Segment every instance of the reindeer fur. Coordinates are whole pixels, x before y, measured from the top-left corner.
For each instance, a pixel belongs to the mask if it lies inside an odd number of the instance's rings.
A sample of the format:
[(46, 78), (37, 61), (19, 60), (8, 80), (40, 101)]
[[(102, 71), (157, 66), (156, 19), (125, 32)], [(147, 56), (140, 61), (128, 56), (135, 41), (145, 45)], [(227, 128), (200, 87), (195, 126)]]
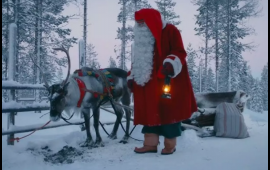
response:
[[(99, 131), (100, 108), (98, 107), (99, 103), (98, 99), (94, 97), (92, 93), (86, 93), (80, 108), (77, 108), (77, 104), (80, 98), (80, 93), (78, 85), (74, 78), (78, 78), (82, 80), (85, 84), (86, 88), (96, 92), (103, 93), (103, 88), (104, 90), (103, 84), (94, 77), (90, 76), (85, 76), (81, 77), (76, 74), (72, 74), (68, 80), (69, 84), (66, 89), (67, 93), (65, 97), (65, 101), (66, 101), (64, 110), (69, 116), (75, 112), (78, 114), (82, 113), (84, 116), (87, 139), (82, 146), (87, 147), (93, 147), (104, 146)], [(131, 93), (127, 86), (127, 72), (123, 70), (115, 68), (106, 68), (112, 75), (112, 79), (114, 80), (115, 86), (115, 92), (113, 98), (117, 103), (121, 101), (123, 105), (130, 106), (130, 95)], [(119, 126), (121, 120), (123, 115), (123, 111), (121, 107), (115, 105), (116, 109), (116, 115), (117, 117), (115, 122), (114, 127), (109, 137), (109, 138), (113, 139), (117, 139), (117, 133)], [(123, 143), (127, 143), (129, 136), (130, 121), (131, 111), (124, 108), (127, 120), (126, 127), (126, 134), (120, 142)], [(96, 141), (94, 142), (90, 132), (90, 121), (89, 123), (90, 115), (90, 109), (93, 109), (94, 127), (96, 134)], [(87, 67), (83, 67), (82, 70), (85, 71), (92, 71), (93, 69)], [(51, 120), (56, 120), (57, 118), (51, 116)]]

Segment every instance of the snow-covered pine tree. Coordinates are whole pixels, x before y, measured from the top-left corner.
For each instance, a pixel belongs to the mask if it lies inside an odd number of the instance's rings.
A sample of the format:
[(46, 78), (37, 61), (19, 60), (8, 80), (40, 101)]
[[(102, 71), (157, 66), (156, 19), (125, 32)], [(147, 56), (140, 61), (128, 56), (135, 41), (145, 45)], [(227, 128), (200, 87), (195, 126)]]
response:
[(205, 79), (203, 74), (204, 72), (204, 63), (202, 59), (200, 59), (200, 60), (197, 72), (198, 78), (197, 83), (196, 83), (199, 87), (199, 91), (197, 92), (203, 92), (204, 86), (203, 88), (203, 83)]
[(86, 66), (94, 69), (99, 69), (100, 67), (100, 65), (98, 61), (97, 62), (97, 57), (98, 55), (95, 50), (95, 46), (92, 44), (87, 44), (87, 46), (86, 51), (87, 49), (86, 56)]
[[(76, 42), (76, 38), (69, 37), (71, 30), (62, 26), (68, 22), (71, 16), (64, 16), (62, 13), (66, 4), (72, 1), (60, 0), (56, 1), (52, 0), (40, 1), (42, 0), (30, 0), (26, 1), (18, 0), (7, 0), (2, 2), (5, 8), (1, 10), (5, 15), (2, 21), (2, 41), (4, 37), (4, 45), (2, 42), (2, 47), (5, 51), (1, 54), (7, 54), (7, 45), (8, 39), (6, 37), (7, 30), (5, 30), (5, 26), (12, 22), (16, 21), (18, 27), (17, 40), (18, 45), (17, 50), (18, 55), (17, 64), (19, 73), (18, 76), (18, 81), (22, 83), (35, 83), (42, 78), (36, 74), (38, 71), (29, 56), (32, 56), (36, 60), (38, 55), (39, 62), (43, 70), (47, 72), (46, 77), (50, 84), (52, 82), (57, 73), (57, 67), (62, 66), (66, 66), (67, 60), (65, 56), (63, 59), (56, 58), (56, 52), (52, 51), (52, 47), (63, 45), (67, 47)], [(2, 62), (2, 66), (7, 65)]]
[(55, 76), (54, 83), (58, 83), (62, 81), (63, 81), (64, 77), (63, 70), (62, 68), (58, 68), (56, 78)]
[(243, 64), (241, 68), (240, 69), (240, 74), (239, 72), (240, 76), (239, 89), (240, 90), (242, 90), (248, 94), (248, 93), (251, 88), (249, 84), (250, 84), (249, 79), (250, 79), (249, 76), (249, 69), (247, 61), (243, 61)]
[[(124, 70), (127, 70), (126, 62), (128, 59), (127, 51), (127, 47), (128, 43), (130, 40), (127, 36), (131, 30), (129, 29), (132, 29), (127, 26), (128, 17), (129, 15), (128, 8), (128, 4), (132, 1), (130, 0), (119, 0), (118, 4), (120, 4), (121, 5), (120, 12), (117, 19), (117, 22), (122, 24), (121, 28), (118, 28), (117, 31), (117, 38), (115, 39), (119, 39), (121, 42), (121, 47), (120, 54), (117, 54), (117, 56), (119, 67), (120, 68)], [(114, 50), (117, 51), (117, 49)]]
[(207, 84), (207, 88), (206, 92), (210, 92), (211, 93), (215, 92), (215, 75), (211, 67), (208, 69), (208, 73), (206, 78)]
[(268, 62), (266, 66), (264, 66), (261, 76), (261, 83), (263, 94), (262, 99), (263, 97), (263, 109), (266, 111), (268, 111)]
[(193, 86), (194, 93), (199, 93), (200, 91), (200, 68), (201, 67), (197, 66), (198, 68), (195, 73), (197, 78), (194, 80), (195, 84), (194, 82), (195, 86), (194, 84)]
[(193, 48), (191, 44), (189, 44), (186, 50), (187, 54), (187, 62), (189, 75), (191, 79), (191, 84), (192, 82), (193, 89), (195, 92), (199, 92), (199, 88), (200, 88), (198, 83), (197, 83), (199, 76), (196, 71), (197, 66), (196, 65), (195, 60), (197, 57), (196, 51)]
[(130, 0), (127, 6), (128, 10), (128, 16), (129, 20), (134, 21), (134, 16), (135, 12), (143, 8), (151, 8), (151, 6), (148, 1), (149, 0)]
[(9, 23), (11, 23), (10, 5), (10, 4), (9, 0), (5, 0), (7, 1), (2, 1), (2, 80), (6, 80), (7, 78), (7, 70), (8, 52), (8, 35)]
[[(28, 7), (28, 15), (25, 16), (28, 21), (27, 25), (32, 25), (32, 27), (27, 26), (29, 27), (29, 33), (35, 35), (35, 37), (28, 38), (25, 43), (31, 44), (35, 48), (28, 48), (28, 54), (25, 56), (29, 58), (27, 55), (33, 55), (36, 57), (40, 56), (40, 62), (41, 68), (47, 72), (47, 79), (49, 82), (55, 77), (56, 71), (56, 67), (62, 66), (66, 66), (67, 61), (66, 57), (60, 58), (56, 58), (57, 54), (56, 52), (52, 50), (52, 47), (58, 47), (62, 45), (67, 48), (76, 43), (77, 39), (73, 37), (69, 37), (71, 30), (68, 28), (61, 27), (65, 24), (69, 22), (69, 19), (73, 16), (64, 16), (62, 13), (64, 9), (63, 7), (69, 2), (65, 0), (52, 1), (54, 0), (40, 1), (39, 0), (34, 3), (35, 5)], [(37, 68), (34, 66), (35, 74)], [(62, 52), (60, 56), (65, 56)], [(40, 16), (35, 15), (39, 14)]]
[(110, 57), (109, 62), (109, 68), (117, 68), (117, 65), (115, 60), (113, 59), (115, 58)]
[(264, 109), (263, 108), (263, 89), (262, 87), (259, 79), (256, 79), (252, 89), (252, 97), (253, 97), (251, 101), (251, 110), (256, 111), (254, 112), (262, 113)]
[(215, 42), (213, 47), (215, 55), (215, 69), (216, 79), (215, 77), (216, 85), (216, 92), (220, 91), (219, 90), (219, 80), (220, 56), (220, 34), (219, 36), (220, 29), (222, 25), (220, 15), (220, 9), (221, 1), (219, 0), (211, 0), (210, 2), (213, 10), (212, 11), (212, 16), (214, 16), (210, 19), (212, 19), (213, 26), (211, 26), (209, 31), (212, 38)]
[(227, 80), (228, 76), (227, 78), (228, 73), (227, 73), (228, 71), (226, 67), (226, 58), (223, 57), (221, 60), (219, 72), (219, 92), (228, 92), (228, 82)]
[(84, 47), (85, 57), (86, 57), (88, 49), (87, 51), (87, 25), (88, 27), (87, 22), (87, 0), (84, 0), (83, 3), (84, 10), (83, 21), (83, 37)]
[[(247, 76), (248, 82), (247, 86), (248, 88), (246, 93), (252, 97), (254, 96), (252, 96), (253, 94), (253, 88), (255, 85), (256, 79), (252, 76), (252, 72), (250, 67), (248, 67), (248, 78)], [(248, 100), (247, 104), (247, 108), (251, 109), (251, 105), (252, 101), (250, 100)]]
[[(206, 60), (205, 61), (205, 67), (207, 67), (207, 61), (212, 48), (216, 49), (215, 50), (216, 70), (216, 89), (219, 89), (219, 79), (223, 83), (220, 91), (230, 91), (238, 88), (237, 82), (239, 82), (239, 77), (237, 77), (237, 71), (235, 71), (235, 68), (240, 68), (242, 60), (237, 58), (242, 58), (242, 52), (247, 49), (251, 49), (252, 47), (249, 42), (246, 44), (242, 43), (242, 39), (253, 33), (253, 29), (250, 28), (246, 23), (247, 19), (258, 16), (260, 12), (258, 9), (259, 5), (259, 0), (195, 0), (194, 4), (199, 6), (198, 10), (200, 14), (196, 15), (198, 28), (196, 28), (197, 34), (204, 37), (205, 46), (204, 51)], [(211, 48), (209, 45), (209, 40), (214, 40), (213, 46)], [(223, 78), (219, 77), (219, 73), (223, 72)], [(223, 62), (222, 66), (219, 66), (219, 62)], [(224, 84), (224, 80), (227, 80), (228, 82)], [(222, 60), (226, 57), (226, 61)], [(223, 69), (227, 69), (226, 71)], [(220, 69), (224, 70), (222, 71)]]
[[(211, 0), (198, 0), (195, 4), (199, 6), (199, 10), (198, 8), (199, 14), (194, 16), (196, 17), (196, 22), (195, 24), (199, 27), (195, 27), (196, 35), (205, 37), (204, 38), (205, 46), (202, 48), (205, 56), (204, 63), (205, 61), (204, 72), (203, 74), (205, 78), (208, 77), (207, 75), (209, 59), (210, 49), (210, 44), (209, 46), (211, 36), (210, 35), (210, 31), (209, 31), (212, 24), (211, 21), (211, 10), (212, 12), (211, 4)], [(207, 81), (203, 81), (203, 90), (206, 91), (207, 91)]]
[(234, 70), (233, 66), (238, 67), (237, 65), (240, 65), (237, 58), (241, 57), (242, 52), (246, 49), (251, 49), (252, 47), (250, 43), (244, 44), (241, 40), (255, 32), (251, 28), (247, 26), (246, 22), (249, 18), (258, 16), (259, 12), (258, 8), (259, 6), (259, 0), (222, 0), (221, 3), (220, 15), (222, 20), (223, 25), (221, 28), (220, 35), (222, 39), (222, 43), (221, 46), (223, 50), (222, 57), (227, 59), (225, 63), (227, 71), (226, 74), (227, 74), (225, 79), (228, 81), (227, 86), (227, 91), (231, 91), (234, 88), (232, 84), (237, 78), (233, 77)]
[(180, 25), (181, 21), (180, 23), (180, 16), (178, 15), (174, 12), (174, 8), (176, 4), (176, 2), (174, 2), (171, 0), (156, 0), (155, 2), (157, 6), (159, 11), (163, 16), (165, 21), (166, 21), (176, 26), (176, 27)]
[[(242, 56), (243, 55), (237, 54), (232, 54), (233, 58), (232, 56), (231, 65), (231, 91), (235, 91), (241, 89), (242, 87), (240, 86), (242, 73), (243, 70), (240, 70), (243, 68), (244, 60)], [(241, 48), (240, 46), (239, 48)]]

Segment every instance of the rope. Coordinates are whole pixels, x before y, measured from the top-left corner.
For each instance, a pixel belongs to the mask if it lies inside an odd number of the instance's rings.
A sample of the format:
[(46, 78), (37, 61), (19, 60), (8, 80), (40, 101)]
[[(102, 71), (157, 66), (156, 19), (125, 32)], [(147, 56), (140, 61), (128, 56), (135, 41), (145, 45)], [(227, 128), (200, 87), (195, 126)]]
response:
[(36, 131), (41, 129), (48, 125), (51, 121), (48, 121), (46, 124), (39, 128), (34, 130), (34, 131), (27, 135), (19, 138), (18, 137), (16, 138), (10, 139), (11, 142), (14, 141), (20, 142), (18, 141), (29, 136), (36, 132)]
[[(73, 112), (73, 113), (69, 119), (67, 119), (62, 116), (61, 117), (65, 122), (71, 125), (81, 125), (85, 123), (85, 121), (81, 123), (71, 123), (67, 120), (69, 120), (74, 116), (75, 112)], [(90, 119), (93, 115), (89, 118), (90, 121)]]
[[(133, 109), (127, 106), (122, 105), (118, 103), (114, 102), (113, 97), (110, 90), (110, 86), (109, 86), (107, 78), (102, 71), (99, 70), (97, 71), (101, 77), (101, 79), (103, 83), (104, 86), (104, 83), (107, 89), (107, 92), (109, 96), (109, 100), (116, 114), (116, 110), (115, 105), (118, 105), (124, 108), (126, 108), (130, 110), (134, 110)], [(136, 127), (136, 125), (133, 129), (131, 133), (127, 133), (121, 121), (120, 120), (120, 124), (124, 132), (129, 135), (129, 137), (137, 141), (144, 141), (142, 140), (136, 139), (130, 136), (133, 131)], [(105, 129), (104, 127), (101, 128)]]
[[(144, 140), (140, 140), (132, 137), (131, 134), (130, 132), (130, 134), (125, 131), (127, 130), (125, 130), (123, 125), (121, 121), (120, 120), (120, 124), (125, 134), (129, 134), (129, 137), (137, 141), (142, 141)], [(113, 108), (116, 114), (116, 109), (114, 104), (113, 99), (110, 98), (110, 101)], [(133, 128), (132, 133), (133, 131), (134, 130), (136, 126)]]

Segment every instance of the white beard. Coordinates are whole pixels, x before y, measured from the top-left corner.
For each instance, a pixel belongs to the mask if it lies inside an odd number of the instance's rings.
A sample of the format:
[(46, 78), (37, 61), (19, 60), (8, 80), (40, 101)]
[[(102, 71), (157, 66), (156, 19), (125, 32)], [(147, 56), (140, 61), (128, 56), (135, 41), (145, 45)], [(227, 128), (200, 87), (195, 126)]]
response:
[(139, 27), (137, 23), (136, 22), (134, 29), (134, 55), (132, 61), (132, 68), (131, 73), (134, 80), (138, 85), (144, 86), (151, 78), (151, 76), (153, 68), (153, 56), (155, 39), (152, 34), (150, 30), (147, 26), (143, 27)]

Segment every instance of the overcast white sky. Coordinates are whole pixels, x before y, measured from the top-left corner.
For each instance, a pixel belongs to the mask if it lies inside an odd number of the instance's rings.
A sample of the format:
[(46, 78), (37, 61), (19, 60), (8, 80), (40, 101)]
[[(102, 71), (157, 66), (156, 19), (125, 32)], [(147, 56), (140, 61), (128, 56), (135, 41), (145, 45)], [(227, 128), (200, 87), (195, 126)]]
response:
[[(116, 29), (120, 26), (117, 22), (117, 17), (121, 6), (118, 4), (118, 0), (88, 0), (88, 32), (87, 41), (93, 44), (98, 54), (98, 60), (103, 68), (108, 66), (108, 61), (110, 56), (116, 58), (114, 51), (114, 46), (120, 43), (116, 38)], [(256, 31), (256, 35), (253, 35), (245, 39), (245, 42), (253, 41), (258, 47), (252, 52), (245, 52), (244, 57), (250, 64), (254, 77), (260, 77), (263, 66), (268, 62), (268, 0), (261, 0), (261, 5), (263, 8), (263, 16), (259, 18), (250, 19), (249, 23)], [(182, 31), (182, 35), (185, 47), (190, 43), (192, 44), (195, 49), (203, 45), (200, 37), (194, 35), (195, 33), (194, 29), (195, 25), (195, 17), (197, 6), (192, 5), (191, 0), (175, 0), (176, 4), (175, 11), (180, 17), (181, 23), (179, 27)], [(82, 39), (83, 33), (83, 18), (70, 20), (68, 27), (72, 29), (72, 36)], [(70, 49), (71, 59), (71, 70), (72, 72), (79, 67), (79, 58), (78, 45), (76, 45)], [(64, 14), (72, 14), (79, 13), (83, 14), (83, 7), (79, 8), (71, 5), (65, 9)], [(156, 8), (155, 0), (148, 0), (152, 7)]]

